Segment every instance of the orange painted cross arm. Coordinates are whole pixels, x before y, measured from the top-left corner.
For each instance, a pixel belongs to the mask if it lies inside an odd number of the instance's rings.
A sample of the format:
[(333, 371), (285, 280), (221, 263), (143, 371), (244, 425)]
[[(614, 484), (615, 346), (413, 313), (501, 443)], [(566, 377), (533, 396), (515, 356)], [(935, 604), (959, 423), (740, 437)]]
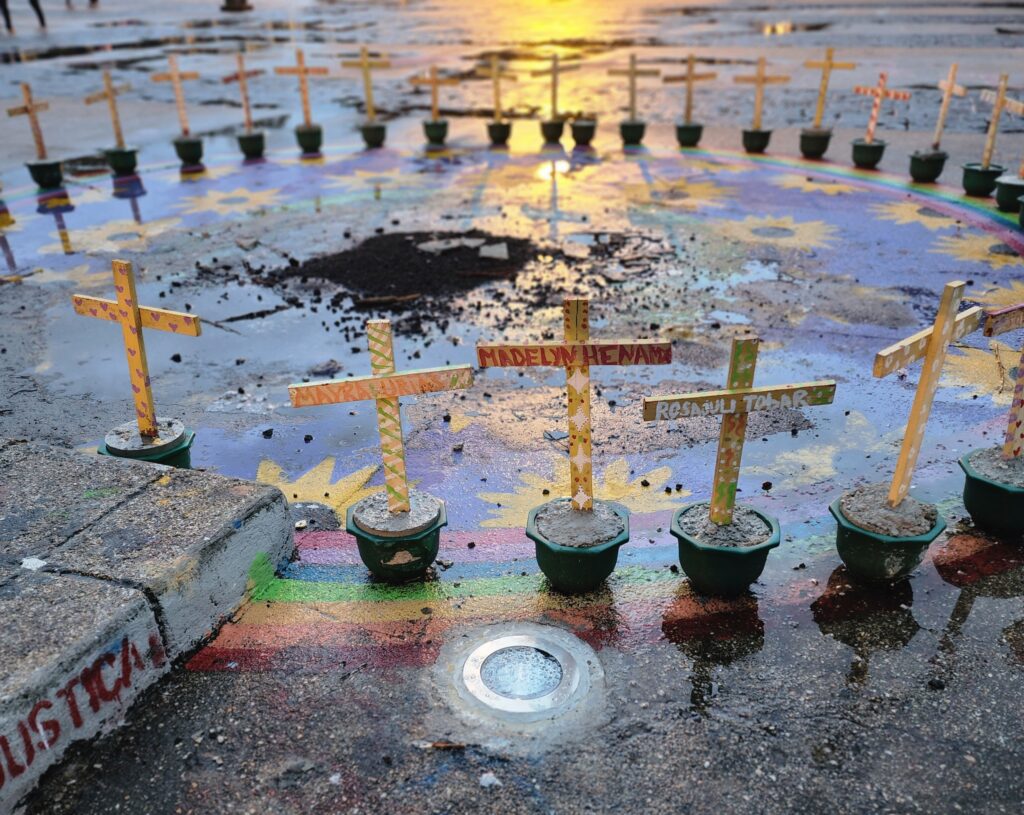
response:
[(649, 397), (644, 399), (644, 421), (671, 420), (704, 416), (737, 414), (777, 408), (794, 408), (832, 404), (835, 395), (836, 383), (830, 380), (781, 386), (768, 386), (708, 391), (680, 396)]
[(1024, 302), (1004, 308), (985, 312), (984, 336), (989, 337), (995, 336), (1024, 327)]
[(386, 399), (426, 393), (468, 388), (473, 384), (472, 367), (465, 365), (443, 367), (410, 372), (367, 376), (313, 383), (294, 384), (289, 386), (289, 393), (293, 407), (300, 407), (368, 400)]
[(483, 367), (557, 367), (643, 364), (670, 364), (672, 360), (672, 349), (671, 342), (650, 339), (629, 341), (597, 340), (581, 343), (546, 342), (520, 345), (494, 344), (482, 343), (477, 346), (478, 366)]
[[(201, 335), (201, 322), (199, 317), (179, 312), (143, 306), (139, 306), (142, 327), (146, 329), (154, 329), (187, 336), (197, 337)], [(75, 312), (82, 316), (105, 318), (115, 322), (127, 318), (127, 309), (124, 314), (119, 314), (120, 306), (116, 301), (78, 294), (74, 294), (72, 299)]]
[[(873, 370), (873, 377), (883, 377), (924, 357), (928, 348), (928, 344), (933, 332), (933, 327), (929, 327), (876, 353)], [(957, 314), (954, 325), (951, 341), (956, 341), (972, 333), (980, 327), (983, 311), (980, 307), (973, 307)]]

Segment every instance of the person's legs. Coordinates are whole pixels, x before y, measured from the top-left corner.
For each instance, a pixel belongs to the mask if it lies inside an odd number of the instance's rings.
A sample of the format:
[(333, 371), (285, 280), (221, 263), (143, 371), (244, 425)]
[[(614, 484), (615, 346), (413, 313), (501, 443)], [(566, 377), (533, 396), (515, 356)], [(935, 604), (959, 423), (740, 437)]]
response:
[(46, 28), (46, 21), (38, 0), (29, 0), (29, 3), (35, 12), (39, 21), (40, 27)]
[(6, 30), (9, 32), (13, 32), (13, 30), (7, 0), (0, 0), (0, 12), (3, 16)]

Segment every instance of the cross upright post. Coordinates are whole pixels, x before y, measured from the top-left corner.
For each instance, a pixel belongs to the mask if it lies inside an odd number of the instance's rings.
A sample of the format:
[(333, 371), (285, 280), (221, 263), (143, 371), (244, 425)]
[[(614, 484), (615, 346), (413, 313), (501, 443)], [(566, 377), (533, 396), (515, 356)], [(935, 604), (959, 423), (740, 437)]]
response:
[(356, 69), (361, 72), (364, 86), (364, 95), (368, 122), (375, 122), (376, 114), (371, 73), (372, 69), (385, 69), (391, 67), (391, 62), (386, 59), (371, 59), (367, 46), (363, 45), (360, 49), (360, 58), (356, 60), (350, 60), (342, 61), (342, 67), (348, 69)]
[(700, 73), (695, 70), (696, 58), (694, 54), (690, 53), (687, 58), (687, 69), (686, 74), (666, 76), (662, 80), (664, 84), (685, 83), (686, 87), (684, 114), (684, 124), (691, 125), (694, 103), (694, 87), (696, 82), (717, 79), (717, 72), (706, 72)]
[(28, 117), (38, 160), (42, 162), (47, 160), (47, 151), (37, 113), (49, 111), (49, 104), (45, 102), (35, 102), (30, 84), (22, 82), (21, 86), (23, 105), (6, 109), (10, 117), (24, 115)]
[(827, 94), (829, 88), (831, 73), (835, 70), (851, 70), (856, 68), (858, 64), (851, 62), (840, 62), (834, 61), (834, 48), (828, 46), (824, 60), (805, 60), (804, 67), (810, 69), (821, 69), (821, 76), (813, 125), (813, 129), (820, 130), (822, 126)]
[(276, 75), (297, 76), (299, 85), (300, 96), (303, 114), (304, 125), (307, 129), (313, 126), (309, 93), (309, 84), (308, 80), (310, 76), (325, 76), (329, 73), (326, 67), (306, 66), (303, 48), (296, 51), (296, 64), (292, 66), (278, 66), (274, 68)]
[(887, 87), (888, 72), (880, 72), (877, 86), (855, 86), (854, 90), (855, 94), (873, 97), (872, 108), (864, 140), (866, 144), (872, 144), (883, 100), (888, 99), (896, 101), (908, 101), (911, 97), (910, 91), (899, 91)]
[(253, 120), (248, 87), (248, 79), (262, 75), (265, 71), (257, 69), (246, 70), (244, 54), (240, 51), (236, 56), (236, 71), (222, 78), (222, 83), (227, 84), (233, 82), (237, 82), (239, 86), (239, 91), (243, 108), (244, 125), (247, 133), (253, 133)]
[(757, 69), (755, 75), (734, 76), (734, 82), (740, 84), (753, 84), (755, 88), (755, 102), (752, 128), (755, 132), (761, 130), (765, 86), (771, 84), (785, 84), (790, 82), (790, 75), (767, 75), (766, 70), (766, 58), (762, 56), (758, 60)]
[(124, 85), (115, 87), (109, 70), (103, 70), (104, 90), (87, 96), (84, 101), (87, 106), (103, 101), (107, 101), (115, 138), (115, 144), (118, 149), (124, 149), (125, 145), (117, 102), (117, 96), (131, 89), (130, 85)]
[(608, 69), (608, 75), (613, 76), (624, 76), (628, 77), (629, 83), (629, 111), (630, 121), (636, 121), (637, 117), (636, 113), (637, 107), (636, 103), (637, 87), (637, 81), (638, 77), (656, 77), (660, 76), (660, 70), (654, 69), (638, 69), (636, 53), (630, 54), (629, 67), (626, 69)]

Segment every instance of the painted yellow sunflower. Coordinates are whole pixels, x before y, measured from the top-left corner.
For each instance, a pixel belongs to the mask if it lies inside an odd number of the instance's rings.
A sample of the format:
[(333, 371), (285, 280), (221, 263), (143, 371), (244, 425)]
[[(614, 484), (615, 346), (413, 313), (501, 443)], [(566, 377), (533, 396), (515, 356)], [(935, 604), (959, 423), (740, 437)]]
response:
[[(166, 232), (181, 223), (179, 218), (167, 218), (141, 224), (131, 220), (116, 220), (72, 232), (73, 243), (78, 252), (93, 253), (115, 253), (129, 251), (145, 251), (153, 238)], [(44, 245), (39, 251), (44, 254), (62, 253), (66, 250), (63, 243)], [(52, 237), (61, 238), (59, 232), (53, 232)]]
[(873, 205), (870, 209), (876, 217), (899, 225), (918, 224), (932, 231), (944, 229), (956, 226), (958, 222), (953, 218), (918, 201), (908, 199)]
[(306, 473), (294, 479), (287, 478), (282, 468), (268, 458), (260, 462), (255, 480), (280, 488), (289, 501), (314, 502), (331, 507), (341, 519), (349, 507), (363, 498), (380, 490), (384, 487), (367, 487), (367, 482), (378, 468), (374, 465), (368, 466), (335, 481), (331, 481), (335, 466), (335, 457), (328, 457)]
[(1024, 281), (1012, 280), (1007, 287), (994, 287), (979, 293), (972, 293), (968, 295), (969, 298), (995, 309), (1018, 304), (1024, 302)]
[(714, 228), (722, 236), (735, 241), (752, 244), (767, 244), (780, 248), (807, 251), (824, 248), (836, 238), (837, 228), (822, 221), (797, 222), (790, 216), (750, 216), (740, 221), (721, 221)]
[(655, 179), (653, 183), (631, 183), (623, 186), (622, 190), (626, 200), (639, 205), (648, 205), (695, 210), (703, 208), (721, 208), (725, 199), (735, 197), (735, 189), (722, 187), (711, 181), (692, 181), (685, 178), (675, 179)]
[(1021, 354), (1020, 350), (997, 341), (991, 341), (988, 349), (964, 347), (950, 353), (946, 359), (941, 384), (945, 386), (968, 388), (969, 392), (962, 393), (962, 398), (971, 399), (977, 393), (989, 394), (996, 405), (1010, 405)]
[(804, 174), (793, 173), (780, 175), (772, 179), (772, 183), (784, 189), (790, 189), (808, 193), (818, 192), (830, 196), (859, 192), (860, 188), (851, 184), (847, 184), (825, 177), (814, 177)]
[(999, 269), (1009, 266), (1024, 266), (1024, 259), (1011, 247), (992, 234), (960, 234), (941, 236), (934, 247), (929, 251), (949, 256), (961, 261), (983, 263), (994, 269)]
[(183, 201), (176, 206), (186, 214), (215, 213), (221, 215), (235, 214), (272, 206), (277, 203), (279, 188), (254, 191), (240, 187), (232, 191), (210, 190), (201, 195), (185, 197)]

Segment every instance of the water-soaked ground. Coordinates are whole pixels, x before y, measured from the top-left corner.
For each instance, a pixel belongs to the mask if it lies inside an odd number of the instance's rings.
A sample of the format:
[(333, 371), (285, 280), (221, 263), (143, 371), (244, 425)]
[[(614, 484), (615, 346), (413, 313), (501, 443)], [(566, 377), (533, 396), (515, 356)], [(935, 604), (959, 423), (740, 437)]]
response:
[[(195, 313), (207, 322), (201, 339), (147, 335), (157, 405), (197, 429), (194, 465), (280, 484), (304, 522), (294, 558), (265, 580), (256, 599), (129, 715), (126, 729), (82, 750), (45, 780), (29, 812), (514, 812), (651, 811), (847, 812), (1020, 811), (1019, 689), (1024, 665), (1024, 577), (1019, 546), (977, 534), (964, 516), (958, 455), (998, 440), (1024, 336), (968, 337), (950, 351), (915, 481), (914, 495), (937, 504), (951, 525), (907, 583), (872, 591), (849, 582), (839, 564), (827, 505), (848, 487), (890, 476), (920, 367), (877, 381), (869, 375), (874, 352), (930, 323), (944, 282), (967, 280), (967, 302), (996, 307), (1024, 300), (1020, 233), (1010, 219), (947, 188), (909, 189), (899, 177), (849, 172), (841, 143), (834, 164), (803, 164), (790, 148), (756, 161), (728, 150), (735, 134), (711, 133), (707, 150), (678, 154), (667, 126), (654, 129), (645, 150), (623, 155), (609, 127), (591, 152), (539, 150), (535, 122), (519, 123), (508, 153), (482, 150), (482, 121), (458, 119), (450, 152), (423, 154), (414, 111), (391, 123), (391, 148), (364, 155), (342, 125), (320, 161), (299, 161), (285, 131), (265, 164), (241, 165), (227, 138), (210, 140), (207, 174), (184, 179), (167, 159), (167, 126), (155, 124), (139, 186), (114, 187), (106, 177), (75, 178), (64, 197), (37, 198), (12, 160), (6, 167), (1, 245), (9, 271), (35, 274), (0, 289), (0, 431), (89, 448), (131, 408), (116, 329), (71, 313), (72, 290), (108, 297), (112, 257), (135, 261), (141, 302)], [(903, 12), (870, 7), (692, 8), (543, 5), (544, 14), (566, 14), (559, 32), (500, 15), (501, 4), (452, 22), (449, 5), (389, 7), (325, 4), (293, 14), (262, 2), (257, 15), (182, 26), (171, 8), (129, 27), (116, 3), (87, 18), (97, 26), (20, 39), (38, 60), (4, 68), (42, 85), (62, 71), (79, 83), (90, 46), (151, 39), (136, 55), (159, 55), (167, 37), (189, 35), (196, 60), (229, 71), (222, 36), (277, 38), (255, 52), (283, 59), (293, 38), (336, 57), (364, 38), (395, 42), (411, 68), (441, 56), (449, 67), (493, 45), (545, 53), (554, 39), (596, 61), (620, 59), (633, 42), (674, 53), (681, 38), (745, 59), (765, 46), (796, 54), (871, 41), (864, 58), (891, 59), (910, 37), (928, 36), (920, 52), (892, 65), (925, 82), (945, 71), (944, 30), (973, 38), (960, 63), (980, 69), (1019, 39), (1010, 7), (929, 7), (910, 30)], [(427, 582), (397, 589), (371, 583), (337, 517), (381, 481), (374, 414), (367, 404), (295, 410), (287, 406), (289, 382), (369, 372), (362, 322), (383, 314), (395, 321), (399, 369), (472, 362), (477, 340), (536, 340), (560, 333), (560, 303), (566, 295), (590, 297), (593, 337), (672, 338), (675, 362), (666, 368), (593, 369), (597, 493), (631, 508), (632, 538), (603, 589), (573, 600), (548, 590), (522, 530), (528, 509), (566, 490), (564, 376), (539, 369), (479, 372), (472, 390), (406, 401), (410, 477), (449, 505), (438, 566)], [(834, 405), (751, 417), (739, 498), (780, 518), (784, 539), (750, 596), (727, 602), (696, 597), (679, 571), (668, 519), (681, 502), (708, 499), (718, 420), (644, 425), (639, 412), (643, 395), (723, 385), (730, 338), (751, 327), (763, 337), (757, 384), (836, 378)], [(444, 646), (483, 626), (510, 620), (558, 625), (593, 645), (606, 675), (606, 698), (586, 739), (556, 726), (529, 743), (508, 744), (453, 714), (433, 667)], [(931, 106), (907, 135), (892, 134), (899, 160), (929, 137)], [(316, 111), (351, 126), (357, 111), (338, 109), (321, 87)], [(467, 236), (448, 265), (428, 237)], [(506, 247), (509, 262), (480, 262), (476, 280), (470, 253)], [(791, 19), (794, 32), (766, 40), (757, 23)], [(409, 93), (382, 85), (381, 104), (397, 111)], [(590, 101), (610, 92), (595, 78), (580, 83)], [(375, 269), (365, 241), (378, 241), (389, 262)], [(778, 124), (801, 122), (794, 109), (780, 107)], [(85, 52), (46, 55), (67, 44)], [(303, 276), (326, 267), (334, 279)]]

